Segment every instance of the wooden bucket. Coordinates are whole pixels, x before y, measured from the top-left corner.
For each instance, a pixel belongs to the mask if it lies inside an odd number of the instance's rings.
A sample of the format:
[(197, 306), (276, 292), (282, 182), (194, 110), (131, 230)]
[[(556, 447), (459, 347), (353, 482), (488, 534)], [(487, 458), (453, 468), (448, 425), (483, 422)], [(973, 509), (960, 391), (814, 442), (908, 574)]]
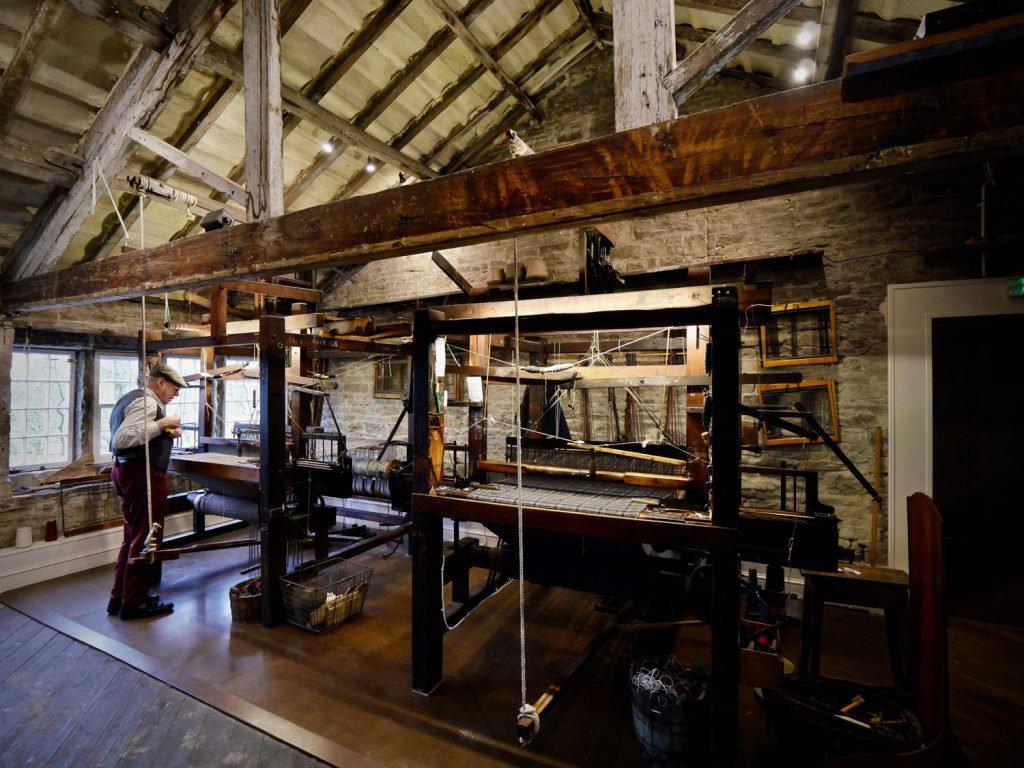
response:
[(259, 578), (252, 578), (234, 585), (229, 590), (229, 597), (232, 619), (236, 621), (258, 621), (261, 617), (261, 591)]

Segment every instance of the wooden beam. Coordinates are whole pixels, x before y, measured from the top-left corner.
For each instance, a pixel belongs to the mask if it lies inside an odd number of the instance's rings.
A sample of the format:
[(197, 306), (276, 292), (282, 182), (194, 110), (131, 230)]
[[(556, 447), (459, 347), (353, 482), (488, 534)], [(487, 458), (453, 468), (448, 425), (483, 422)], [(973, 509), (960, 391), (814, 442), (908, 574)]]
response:
[(137, 127), (132, 127), (127, 134), (131, 140), (174, 166), (185, 174), (206, 184), (212, 188), (226, 195), (241, 206), (247, 206), (249, 196), (246, 189), (212, 171), (185, 153), (152, 134)]
[[(236, 226), (195, 238), (107, 259), (101, 264), (76, 267), (3, 286), (4, 311), (83, 303), (211, 284), (229, 279), (356, 263), (582, 225), (590, 221), (705, 207), (864, 180), (914, 168), (966, 163), (1020, 149), (1024, 137), (1024, 63), (1007, 64), (1002, 51), (973, 50), (948, 82), (851, 101), (843, 99), (843, 81), (829, 81), (687, 116), (663, 124), (605, 136), (423, 182), (290, 213), (267, 222)], [(969, 72), (983, 65), (999, 71), (971, 77)]]
[(166, 18), (152, 7), (140, 6), (130, 0), (65, 0), (63, 1), (85, 16), (99, 21), (116, 30), (130, 39), (156, 52), (163, 51), (170, 42), (171, 36), (164, 29)]
[(38, 49), (50, 34), (53, 26), (63, 9), (60, 0), (40, 0), (29, 22), (0, 79), (0, 139), (6, 136), (8, 123), (15, 113), (22, 95), (32, 75), (36, 61)]
[(452, 280), (467, 297), (473, 296), (475, 290), (469, 282), (447, 259), (443, 254), (435, 250), (432, 254), (432, 262), (439, 267), (450, 280)]
[(670, 73), (664, 79), (665, 86), (672, 91), (676, 104), (681, 104), (695, 91), (721, 69), (753, 40), (787, 14), (801, 0), (751, 0), (740, 11)]
[(304, 302), (318, 304), (323, 301), (323, 292), (315, 289), (255, 280), (244, 280), (223, 282), (224, 287), (234, 290)]
[(247, 215), (251, 221), (260, 221), (284, 213), (283, 186), (281, 79), (278, 0), (243, 0), (243, 61), (245, 96), (245, 143), (246, 185), (248, 192)]
[(677, 114), (671, 91), (664, 78), (675, 69), (675, 17), (674, 0), (613, 0), (613, 24), (616, 43), (614, 48), (615, 102), (615, 130), (620, 131), (673, 119)]
[[(282, 97), (291, 112), (327, 131), (342, 137), (379, 158), (385, 159), (419, 177), (430, 178), (437, 176), (436, 172), (418, 161), (404, 155), (386, 143), (374, 137), (352, 123), (330, 112), (292, 88), (282, 85)], [(202, 57), (203, 64), (224, 77), (242, 82), (244, 78), (240, 57), (212, 43)]]
[(520, 86), (509, 76), (452, 9), (445, 0), (426, 0), (444, 20), (454, 33), (499, 82), (529, 113), (533, 118), (539, 122), (543, 121), (544, 117), (543, 113)]
[(70, 187), (79, 176), (74, 173), (54, 166), (46, 161), (45, 158), (24, 145), (11, 142), (0, 142), (0, 169), (21, 177), (61, 187)]
[(815, 68), (812, 79), (815, 83), (839, 77), (842, 72), (843, 61), (847, 50), (856, 4), (855, 0), (823, 0), (818, 40), (815, 57)]
[[(139, 51), (112, 91), (107, 101), (80, 144), (79, 152), (94, 161), (95, 167), (109, 177), (119, 171), (131, 147), (127, 132), (136, 125), (144, 126), (159, 110), (172, 87), (192, 66), (198, 52), (231, 4), (217, 0), (174, 0), (170, 7), (189, 22), (161, 55), (146, 48)], [(67, 192), (51, 196), (8, 253), (3, 269), (6, 279), (19, 279), (49, 268), (59, 259), (89, 212), (88, 200), (92, 190), (92, 173), (85, 173)]]

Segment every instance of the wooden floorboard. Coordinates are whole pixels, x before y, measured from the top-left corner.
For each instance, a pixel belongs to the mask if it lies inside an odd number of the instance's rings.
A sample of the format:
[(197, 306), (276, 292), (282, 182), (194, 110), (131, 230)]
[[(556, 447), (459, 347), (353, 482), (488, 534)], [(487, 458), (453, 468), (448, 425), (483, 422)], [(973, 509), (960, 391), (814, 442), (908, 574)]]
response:
[[(97, 650), (53, 630), (0, 603), (0, 765), (57, 768), (155, 766), (159, 768), (204, 768), (208, 766), (306, 766), (324, 768), (325, 764)], [(263, 753), (270, 759), (261, 763)]]

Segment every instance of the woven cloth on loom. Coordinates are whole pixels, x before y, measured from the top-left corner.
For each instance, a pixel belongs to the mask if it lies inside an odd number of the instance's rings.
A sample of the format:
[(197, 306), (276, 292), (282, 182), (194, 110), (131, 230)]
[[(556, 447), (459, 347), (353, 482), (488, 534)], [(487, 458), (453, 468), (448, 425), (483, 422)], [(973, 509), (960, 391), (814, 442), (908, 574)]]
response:
[[(672, 496), (671, 492), (650, 488), (639, 488), (623, 484), (592, 481), (569, 480), (560, 478), (531, 477), (528, 485), (523, 485), (523, 506), (635, 518), (648, 506), (649, 502), (634, 500), (638, 497), (645, 499), (666, 499)], [(472, 499), (507, 504), (516, 504), (517, 494), (515, 480), (504, 480), (498, 484), (498, 490), (479, 488), (472, 492)]]

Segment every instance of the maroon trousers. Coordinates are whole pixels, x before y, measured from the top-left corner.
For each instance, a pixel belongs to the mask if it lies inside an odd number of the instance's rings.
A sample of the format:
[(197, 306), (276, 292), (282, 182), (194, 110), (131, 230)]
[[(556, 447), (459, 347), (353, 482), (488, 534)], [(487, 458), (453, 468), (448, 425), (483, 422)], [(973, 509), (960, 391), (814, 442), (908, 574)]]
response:
[[(111, 592), (111, 600), (120, 600), (122, 606), (133, 606), (141, 604), (147, 595), (151, 580), (151, 569), (147, 563), (131, 564), (129, 558), (138, 556), (143, 548), (150, 529), (150, 524), (146, 488), (146, 461), (140, 458), (114, 464), (112, 470), (113, 484), (119, 498), (124, 521), (123, 540), (116, 563), (114, 583)], [(162, 540), (163, 527), (167, 506), (168, 482), (166, 473), (151, 467), (150, 476), (152, 496), (152, 521), (161, 525), (156, 541)]]

